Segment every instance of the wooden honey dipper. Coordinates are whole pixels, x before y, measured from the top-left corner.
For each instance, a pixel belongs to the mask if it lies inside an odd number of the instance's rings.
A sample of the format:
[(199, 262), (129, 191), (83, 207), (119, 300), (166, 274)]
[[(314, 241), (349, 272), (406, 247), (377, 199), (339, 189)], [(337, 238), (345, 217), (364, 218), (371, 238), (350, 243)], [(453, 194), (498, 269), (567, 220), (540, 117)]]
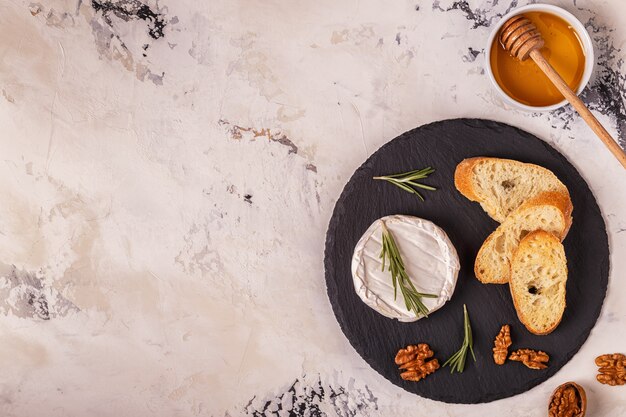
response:
[(612, 137), (585, 105), (582, 101), (547, 61), (543, 56), (540, 50), (544, 45), (544, 40), (535, 25), (527, 18), (522, 15), (518, 15), (511, 18), (503, 25), (499, 34), (500, 42), (511, 55), (521, 61), (525, 60), (530, 56), (538, 66), (602, 141), (624, 167), (626, 169), (626, 153)]

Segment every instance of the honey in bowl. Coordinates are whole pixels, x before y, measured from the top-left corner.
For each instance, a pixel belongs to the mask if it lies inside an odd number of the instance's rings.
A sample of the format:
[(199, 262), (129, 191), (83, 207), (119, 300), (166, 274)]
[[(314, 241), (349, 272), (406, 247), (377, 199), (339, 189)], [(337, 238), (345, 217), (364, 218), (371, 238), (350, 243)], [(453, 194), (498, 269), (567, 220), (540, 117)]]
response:
[[(496, 36), (491, 47), (490, 64), (495, 80), (506, 94), (518, 102), (535, 107), (549, 106), (560, 102), (565, 99), (548, 78), (530, 58), (522, 62), (510, 55), (504, 48)], [(540, 50), (543, 55), (569, 86), (572, 90), (577, 91), (582, 79), (585, 67), (585, 56), (583, 46), (578, 34), (570, 24), (561, 18), (551, 13), (534, 11), (523, 13), (537, 28), (542, 35), (546, 45)]]

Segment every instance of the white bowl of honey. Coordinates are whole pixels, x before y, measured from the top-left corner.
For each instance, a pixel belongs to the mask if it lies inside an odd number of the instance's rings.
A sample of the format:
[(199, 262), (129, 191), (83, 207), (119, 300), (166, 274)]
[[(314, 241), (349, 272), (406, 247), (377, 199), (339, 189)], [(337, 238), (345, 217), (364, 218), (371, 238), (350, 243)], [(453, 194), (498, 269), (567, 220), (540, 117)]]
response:
[(588, 83), (594, 66), (594, 54), (591, 38), (582, 23), (573, 15), (560, 7), (544, 4), (531, 4), (513, 10), (504, 16), (493, 29), (489, 37), (486, 50), (486, 71), (495, 88), (501, 95), (505, 102), (516, 108), (533, 112), (554, 110), (568, 103), (531, 58), (521, 62), (509, 54), (500, 43), (498, 34), (502, 25), (513, 16), (522, 14), (534, 23), (543, 37), (545, 44), (541, 51), (543, 55), (573, 90), (579, 94)]

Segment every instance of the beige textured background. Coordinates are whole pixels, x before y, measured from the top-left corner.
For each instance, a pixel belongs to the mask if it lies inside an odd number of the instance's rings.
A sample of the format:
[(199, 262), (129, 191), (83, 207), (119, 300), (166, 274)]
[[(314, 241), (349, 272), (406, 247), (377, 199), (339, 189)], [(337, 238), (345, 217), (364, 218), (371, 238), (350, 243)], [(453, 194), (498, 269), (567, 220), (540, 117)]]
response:
[[(550, 114), (527, 114), (504, 108), (482, 71), (484, 43), (491, 23), (518, 1), (303, 1), (200, 1), (72, 0), (29, 1), (1, 0), (0, 9), (0, 414), (7, 416), (234, 416), (274, 411), (283, 414), (296, 402), (329, 415), (352, 415), (544, 416), (548, 393), (559, 383), (573, 378), (587, 386), (593, 415), (626, 415), (624, 388), (605, 387), (595, 383), (593, 359), (598, 353), (625, 350), (626, 199), (624, 171), (569, 108)], [(554, 378), (521, 396), (481, 406), (450, 406), (412, 396), (383, 380), (353, 351), (337, 325), (325, 293), (322, 262), (325, 230), (335, 201), (352, 172), (378, 147), (406, 130), (430, 121), (458, 117), (483, 117), (510, 123), (542, 137), (570, 158), (590, 184), (605, 215), (612, 251), (611, 282), (601, 318), (581, 351)], [(625, 80), (626, 4), (620, 1), (569, 1), (557, 1), (586, 23), (598, 47), (598, 66), (586, 98), (612, 133), (626, 137)]]

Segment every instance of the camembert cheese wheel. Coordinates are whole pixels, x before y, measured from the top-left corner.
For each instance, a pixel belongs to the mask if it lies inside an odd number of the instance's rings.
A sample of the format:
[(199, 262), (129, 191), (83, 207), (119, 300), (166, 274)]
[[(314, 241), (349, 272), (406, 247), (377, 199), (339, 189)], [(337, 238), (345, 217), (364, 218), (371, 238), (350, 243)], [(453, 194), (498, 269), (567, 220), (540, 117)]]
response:
[(431, 313), (442, 307), (452, 296), (456, 283), (460, 266), (456, 250), (443, 230), (432, 222), (417, 217), (402, 215), (393, 215), (376, 220), (366, 231), (355, 247), (351, 268), (355, 290), (364, 303), (384, 316), (406, 322), (414, 321), (419, 319), (413, 311), (408, 311), (399, 288), (395, 300), (391, 274), (387, 269), (387, 264), (383, 272), (380, 255), (382, 247), (382, 221), (392, 235), (400, 252), (406, 270), (413, 284), (419, 292), (437, 295), (437, 298), (422, 298), (422, 301)]

